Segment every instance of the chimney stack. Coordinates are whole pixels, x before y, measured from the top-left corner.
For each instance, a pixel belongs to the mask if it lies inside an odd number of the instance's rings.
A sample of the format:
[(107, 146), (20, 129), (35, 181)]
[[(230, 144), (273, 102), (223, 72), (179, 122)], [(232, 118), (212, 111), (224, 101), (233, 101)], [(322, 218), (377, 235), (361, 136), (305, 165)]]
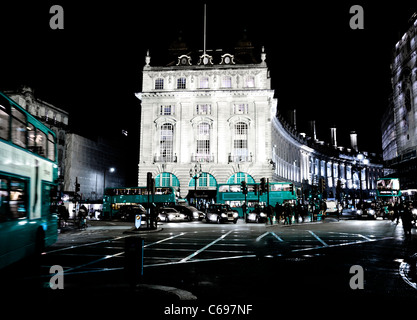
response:
[(330, 128), (331, 132), (331, 145), (336, 148), (337, 148), (337, 144), (336, 131), (336, 127), (334, 126)]
[(313, 139), (313, 141), (316, 141), (317, 139), (316, 131), (316, 127), (315, 120), (311, 120), (310, 122), (309, 120), (309, 124), (310, 134)]
[(357, 137), (357, 133), (355, 131), (351, 131), (350, 134), (350, 140), (352, 149), (356, 151), (357, 152), (358, 152)]

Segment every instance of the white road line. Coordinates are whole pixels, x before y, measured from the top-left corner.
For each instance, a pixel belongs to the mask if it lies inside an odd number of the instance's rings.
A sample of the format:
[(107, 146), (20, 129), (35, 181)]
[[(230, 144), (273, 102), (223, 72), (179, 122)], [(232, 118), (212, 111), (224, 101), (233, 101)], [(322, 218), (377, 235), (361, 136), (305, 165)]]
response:
[(82, 244), (78, 245), (75, 245), (58, 249), (53, 250), (44, 252), (43, 255), (46, 255), (57, 252), (62, 251), (78, 248), (83, 247), (95, 245), (97, 244), (109, 242), (121, 239), (128, 237), (128, 235), (124, 236), (122, 236), (110, 239), (100, 241), (89, 243)]
[(261, 239), (270, 233), (271, 232), (265, 232), (265, 233), (261, 235), (256, 238), (256, 242), (260, 241)]
[(285, 241), (282, 239), (277, 235), (273, 232), (268, 232), (271, 234), (277, 239), (281, 242)]
[(170, 240), (183, 235), (187, 233), (183, 232), (177, 235), (166, 238), (163, 239), (155, 242), (144, 245), (144, 248), (157, 244)]
[(192, 254), (182, 259), (180, 262), (185, 262), (189, 260), (202, 252), (211, 246), (225, 238), (227, 236), (235, 230), (230, 230), (230, 231), (213, 241), (202, 248), (196, 251)]
[(309, 230), (307, 231), (312, 235), (320, 242), (326, 247), (329, 245), (320, 238), (313, 232)]

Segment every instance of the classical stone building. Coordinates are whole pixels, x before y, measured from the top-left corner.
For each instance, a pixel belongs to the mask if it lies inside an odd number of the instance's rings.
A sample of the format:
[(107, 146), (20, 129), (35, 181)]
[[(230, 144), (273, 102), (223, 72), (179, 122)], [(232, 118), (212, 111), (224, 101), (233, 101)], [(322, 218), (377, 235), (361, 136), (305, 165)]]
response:
[[(250, 40), (239, 41), (234, 52), (217, 51), (210, 55), (204, 52), (197, 54), (190, 53), (182, 41), (169, 51), (176, 56), (174, 61), (164, 66), (153, 66), (148, 52), (143, 70), (142, 92), (135, 94), (141, 101), (140, 146), (140, 156), (138, 168), (138, 185), (145, 186), (147, 172), (151, 172), (158, 186), (174, 186), (181, 197), (193, 198), (196, 188), (198, 197), (215, 198), (216, 185), (223, 183), (259, 182), (262, 177), (268, 178), (272, 181), (292, 181), (298, 188), (316, 186), (320, 178), (325, 179), (328, 194), (365, 190), (367, 196), (373, 196), (376, 186), (376, 181), (382, 174), (382, 166), (377, 160), (378, 156), (358, 151), (356, 133), (351, 134), (352, 148), (338, 147), (335, 128), (331, 128), (331, 144), (318, 140), (314, 131), (309, 136), (296, 131), (295, 127), (286, 123), (277, 110), (277, 100), (272, 89), (264, 48), (256, 54)], [(200, 179), (194, 179), (196, 171)]]
[(66, 150), (65, 146), (66, 140), (66, 135), (69, 129), (69, 113), (66, 111), (36, 97), (32, 88), (27, 86), (22, 86), (19, 90), (4, 91), (8, 96), (47, 126), (56, 134), (57, 140), (58, 162), (58, 172), (60, 179), (61, 188), (62, 187), (65, 168), (64, 160), (66, 156)]
[(136, 95), (141, 101), (140, 153), (138, 185), (146, 185), (146, 172), (151, 172), (160, 185), (173, 185), (179, 189), (181, 197), (186, 197), (189, 191), (195, 188), (193, 176), (189, 171), (195, 169), (196, 163), (199, 172), (201, 167), (201, 176), (197, 181), (197, 190), (215, 190), (218, 183), (247, 181), (248, 182), (258, 181), (262, 177), (272, 178), (274, 172), (272, 162), (272, 123), (277, 102), (271, 87), (265, 52), (259, 53), (258, 62), (254, 62), (250, 43), (244, 43), (244, 48), (238, 48), (234, 54), (217, 52), (212, 56), (206, 53), (199, 56), (188, 54), (179, 55), (175, 64), (163, 67), (151, 65), (151, 57), (147, 54), (143, 74), (142, 92)]

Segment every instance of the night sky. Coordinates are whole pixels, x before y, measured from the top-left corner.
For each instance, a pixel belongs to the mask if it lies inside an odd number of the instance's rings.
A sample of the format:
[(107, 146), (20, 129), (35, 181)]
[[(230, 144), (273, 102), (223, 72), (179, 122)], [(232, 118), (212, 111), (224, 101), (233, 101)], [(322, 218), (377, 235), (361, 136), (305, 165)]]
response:
[[(141, 75), (147, 48), (152, 58), (151, 65), (162, 65), (167, 62), (168, 47), (181, 34), (191, 51), (203, 48), (203, 2), (171, 1), (167, 4), (161, 1), (109, 1), (20, 1), (0, 4), (1, 56), (0, 90), (14, 89), (26, 84), (35, 88), (35, 96), (70, 112), (71, 128), (89, 134), (101, 134), (118, 138), (122, 129), (128, 130), (132, 148), (132, 158), (137, 151), (140, 104), (133, 94), (141, 90)], [(282, 2), (221, 2), (207, 1), (207, 48), (212, 49), (232, 49), (245, 33), (254, 46), (258, 55), (265, 48), (279, 110), (284, 114), (291, 109), (297, 109), (298, 127), (302, 128), (308, 119), (317, 121), (319, 139), (328, 141), (330, 137), (330, 125), (336, 125), (339, 144), (348, 145), (349, 130), (357, 130), (359, 149), (381, 153), (380, 117), (387, 106), (390, 92), (390, 66), (394, 45), (407, 29), (407, 21), (417, 9), (415, 3), (399, 1), (370, 2), (336, 1), (330, 5), (317, 1), (293, 1), (289, 4)], [(53, 30), (49, 27), (50, 7), (56, 3), (64, 8), (64, 30)], [(350, 7), (356, 4), (362, 5), (364, 10), (364, 30), (353, 30), (349, 27)]]

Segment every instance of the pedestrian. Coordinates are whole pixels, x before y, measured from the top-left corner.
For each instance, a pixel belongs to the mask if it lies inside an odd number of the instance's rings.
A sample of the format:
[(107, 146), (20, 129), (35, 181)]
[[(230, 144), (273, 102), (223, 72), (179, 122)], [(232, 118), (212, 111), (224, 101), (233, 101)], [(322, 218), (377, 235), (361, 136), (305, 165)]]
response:
[(268, 205), (267, 208), (267, 216), (269, 220), (271, 225), (273, 225), (273, 211), (274, 211), (272, 206), (270, 205)]
[(282, 205), (278, 204), (280, 203), (278, 201), (275, 206), (275, 211), (274, 209), (275, 213), (277, 222), (278, 225), (280, 221), (281, 220), (282, 212), (283, 208), (282, 210)]
[(393, 223), (395, 219), (397, 220), (396, 223), (398, 226), (400, 216), (399, 209), (399, 203), (397, 202), (395, 202), (393, 210), (393, 216), (392, 221)]
[(291, 225), (291, 208), (289, 203), (287, 203), (285, 204), (284, 213), (284, 224), (286, 224)]
[(411, 209), (410, 209), (409, 205), (402, 203), (400, 206), (400, 213), (404, 231), (405, 237), (407, 238), (411, 237), (412, 219)]

